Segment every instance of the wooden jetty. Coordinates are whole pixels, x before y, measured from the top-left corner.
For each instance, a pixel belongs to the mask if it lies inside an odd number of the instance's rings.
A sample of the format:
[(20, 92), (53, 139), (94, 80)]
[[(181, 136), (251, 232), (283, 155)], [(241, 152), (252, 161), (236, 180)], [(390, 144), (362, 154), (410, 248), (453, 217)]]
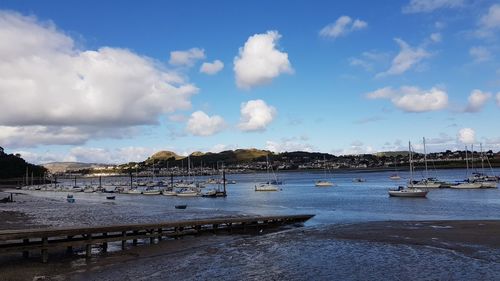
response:
[(91, 257), (92, 245), (100, 245), (103, 251), (107, 251), (108, 243), (112, 242), (121, 241), (122, 250), (126, 247), (127, 241), (132, 241), (132, 245), (137, 245), (138, 239), (150, 239), (150, 244), (165, 238), (176, 238), (180, 236), (208, 232), (216, 233), (221, 232), (230, 233), (234, 230), (243, 231), (254, 229), (260, 229), (288, 224), (305, 222), (315, 215), (291, 215), (289, 216), (268, 216), (208, 219), (200, 220), (190, 220), (144, 224), (135, 224), (89, 227), (72, 227), (14, 230), (0, 230), (0, 253), (11, 252), (22, 252), (23, 257), (29, 257), (30, 251), (41, 251), (42, 262), (47, 263), (49, 249), (64, 248), (71, 253), (74, 247), (85, 247), (86, 257)]

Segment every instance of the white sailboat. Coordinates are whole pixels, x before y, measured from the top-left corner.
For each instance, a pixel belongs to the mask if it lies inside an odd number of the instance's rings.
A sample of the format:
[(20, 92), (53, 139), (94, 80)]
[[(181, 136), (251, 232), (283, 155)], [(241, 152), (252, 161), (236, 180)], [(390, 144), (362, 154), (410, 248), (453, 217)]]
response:
[(271, 183), (271, 180), (269, 172), (269, 160), (267, 154), (266, 157), (266, 168), (268, 181), (264, 183), (260, 183), (255, 185), (254, 190), (257, 191), (266, 191), (264, 192), (271, 191), (278, 191), (278, 186), (274, 184)]
[(315, 186), (318, 187), (330, 187), (335, 186), (335, 184), (327, 179), (326, 170), (326, 156), (324, 156), (324, 163), (323, 161), (324, 169), (324, 179), (322, 180), (318, 180), (315, 182)]
[[(390, 189), (388, 192), (390, 197), (426, 197), (426, 196), (428, 192), (429, 191), (418, 188), (407, 186), (407, 188), (402, 187), (404, 186), (399, 186), (398, 189)], [(410, 175), (410, 182), (414, 181), (413, 180), (413, 168), (411, 143), (409, 141), (409, 153)]]
[(424, 154), (425, 175), (425, 178), (422, 179), (417, 181), (410, 180), (408, 184), (408, 187), (415, 188), (440, 188), (442, 184), (443, 183), (434, 178), (429, 177), (428, 170), (427, 160), (426, 147), (425, 137), (423, 138)]
[[(475, 181), (469, 177), (469, 172), (468, 155), (468, 151), (467, 146), (465, 146), (466, 162), (466, 179), (462, 182), (460, 182), (456, 184), (451, 185), (450, 188), (455, 189), (478, 189), (482, 187), (482, 183)], [(471, 161), (472, 169), (473, 167), (473, 155), (472, 153)], [(473, 145), (472, 147), (472, 152), (473, 150)]]

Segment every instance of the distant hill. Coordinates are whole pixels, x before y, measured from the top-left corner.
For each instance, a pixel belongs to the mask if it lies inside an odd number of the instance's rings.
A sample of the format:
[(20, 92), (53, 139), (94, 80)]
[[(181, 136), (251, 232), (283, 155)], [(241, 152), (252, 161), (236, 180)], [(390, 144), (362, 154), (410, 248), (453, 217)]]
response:
[(67, 171), (78, 171), (78, 170), (94, 168), (110, 166), (107, 164), (92, 163), (70, 162), (53, 162), (49, 163), (43, 164), (43, 168), (44, 167), (52, 173), (59, 173)]
[[(194, 152), (190, 155), (190, 160), (192, 164), (197, 165), (202, 162), (206, 165), (217, 165), (218, 162), (223, 162), (226, 164), (232, 164), (249, 162), (254, 161), (265, 161), (265, 156), (274, 154), (271, 151), (261, 150), (251, 148), (253, 149), (245, 149), (229, 150), (216, 153), (206, 152), (208, 153)], [(152, 164), (151, 158), (157, 161), (158, 167), (165, 166), (167, 161), (172, 165), (180, 166), (185, 165), (187, 157), (183, 157), (169, 151), (161, 151), (154, 154), (144, 161), (147, 166)], [(184, 164), (181, 163), (182, 160)]]
[(172, 158), (173, 158), (176, 160), (177, 160), (185, 158), (185, 157), (177, 155), (176, 153), (169, 151), (160, 151), (153, 154), (153, 155), (148, 158), (148, 159), (155, 160), (168, 160)]

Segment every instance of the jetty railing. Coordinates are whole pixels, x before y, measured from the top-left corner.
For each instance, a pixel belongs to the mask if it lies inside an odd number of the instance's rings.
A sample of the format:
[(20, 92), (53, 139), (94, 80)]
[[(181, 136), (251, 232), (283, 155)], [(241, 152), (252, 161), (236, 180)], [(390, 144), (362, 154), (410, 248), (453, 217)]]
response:
[(91, 258), (92, 245), (100, 245), (103, 251), (107, 251), (109, 242), (121, 241), (122, 250), (126, 248), (127, 241), (132, 241), (132, 245), (137, 245), (139, 239), (149, 239), (151, 244), (164, 238), (176, 238), (180, 236), (211, 232), (216, 233), (220, 232), (231, 233), (236, 230), (245, 231), (252, 229), (260, 229), (288, 224), (305, 222), (315, 215), (290, 215), (288, 216), (266, 216), (222, 218), (195, 220), (190, 220), (143, 224), (132, 224), (105, 226), (49, 228), (16, 230), (0, 230), (0, 253), (17, 251), (22, 253), (24, 257), (29, 257), (30, 251), (36, 250), (41, 251), (42, 262), (47, 263), (49, 249), (66, 247), (67, 252), (72, 252), (74, 247), (85, 247), (86, 257)]

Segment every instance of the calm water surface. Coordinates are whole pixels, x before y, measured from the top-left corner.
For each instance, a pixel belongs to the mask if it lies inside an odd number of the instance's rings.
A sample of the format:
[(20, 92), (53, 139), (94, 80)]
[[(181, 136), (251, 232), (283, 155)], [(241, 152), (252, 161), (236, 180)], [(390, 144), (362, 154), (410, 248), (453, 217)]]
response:
[[(277, 175), (284, 183), (279, 192), (254, 192), (255, 183), (266, 181), (268, 177), (265, 173), (253, 174), (227, 175), (228, 179), (236, 180), (236, 184), (227, 185), (228, 198), (188, 198), (118, 194), (114, 204), (121, 205), (136, 206), (136, 212), (155, 212), (166, 207), (172, 207), (177, 204), (187, 204), (190, 210), (213, 215), (219, 212), (232, 212), (248, 214), (270, 215), (307, 213), (316, 215), (308, 224), (325, 224), (382, 220), (433, 220), (456, 219), (500, 219), (500, 189), (467, 190), (439, 189), (432, 189), (426, 198), (390, 198), (387, 193), (388, 189), (404, 184), (408, 177), (408, 173), (402, 172), (400, 181), (389, 180), (390, 172), (365, 172), (361, 173), (345, 172), (337, 172), (329, 175), (338, 186), (323, 188), (314, 187), (314, 181), (324, 177), (323, 172), (281, 172)], [(431, 176), (436, 176), (441, 180), (453, 182), (465, 178), (466, 170), (456, 169), (430, 172)], [(101, 202), (106, 200), (104, 194), (92, 194), (76, 193), (77, 200), (84, 200)], [(366, 182), (354, 183), (352, 178), (365, 178)], [(43, 196), (47, 196), (47, 192), (35, 192)], [(61, 193), (49, 193), (61, 197)], [(500, 170), (494, 170), (495, 174), (500, 174)], [(215, 186), (207, 185), (206, 190)]]

